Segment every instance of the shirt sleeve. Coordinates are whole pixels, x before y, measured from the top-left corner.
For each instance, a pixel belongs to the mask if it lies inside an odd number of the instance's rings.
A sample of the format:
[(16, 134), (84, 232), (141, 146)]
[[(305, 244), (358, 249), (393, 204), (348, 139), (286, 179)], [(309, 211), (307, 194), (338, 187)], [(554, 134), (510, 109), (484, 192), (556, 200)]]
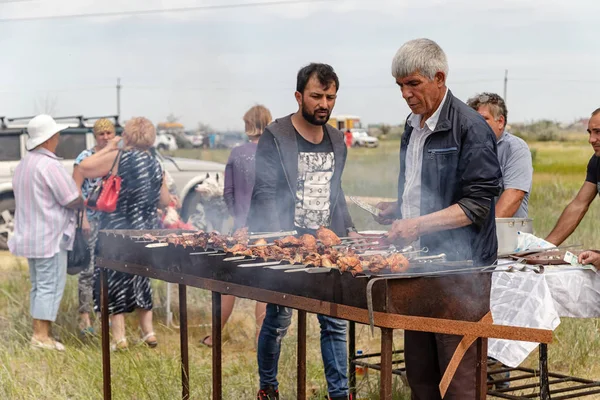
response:
[(85, 158), (89, 157), (92, 153), (88, 150), (87, 149), (83, 151), (82, 151), (75, 160), (74, 163), (75, 166), (79, 165)]
[(61, 206), (65, 206), (77, 199), (80, 195), (79, 189), (77, 188), (74, 180), (62, 165), (57, 162), (49, 165), (42, 177), (56, 200)]
[(256, 152), (256, 157), (255, 161), (256, 171), (255, 181), (247, 223), (251, 231), (258, 232), (272, 232), (280, 230), (279, 219), (277, 215), (277, 201), (276, 197), (277, 187), (281, 165), (278, 159), (278, 152), (273, 134), (266, 128), (259, 140)]
[(234, 151), (232, 151), (227, 162), (225, 170), (224, 192), (223, 194), (225, 202), (229, 211), (230, 215), (234, 215), (234, 206), (235, 202), (234, 191), (234, 179), (233, 177), (234, 171), (233, 167)]
[(484, 121), (469, 128), (466, 134), (459, 162), (460, 188), (460, 198), (457, 203), (473, 223), (480, 226), (484, 223), (493, 205), (493, 199), (500, 194), (500, 184), (502, 175), (498, 159), (494, 134)]
[(598, 182), (598, 157), (594, 156), (592, 156), (588, 164), (587, 168), (586, 181), (592, 183), (596, 185)]
[(504, 168), (503, 177), (504, 189), (516, 189), (527, 193), (531, 190), (533, 170), (532, 163), (531, 153), (527, 144), (518, 142), (520, 144), (514, 148), (512, 153), (509, 157), (507, 163)]

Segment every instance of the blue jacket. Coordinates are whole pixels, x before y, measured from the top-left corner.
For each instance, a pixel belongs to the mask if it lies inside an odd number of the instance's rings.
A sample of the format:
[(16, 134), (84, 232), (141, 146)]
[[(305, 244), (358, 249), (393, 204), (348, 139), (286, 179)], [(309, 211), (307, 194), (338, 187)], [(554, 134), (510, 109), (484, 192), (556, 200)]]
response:
[[(478, 265), (489, 265), (497, 259), (497, 241), (495, 225), (495, 209), (494, 199), (501, 191), (501, 171), (497, 156), (497, 147), (495, 135), (487, 123), (478, 113), (456, 98), (449, 91), (446, 100), (442, 107), (438, 122), (434, 131), (427, 139), (424, 145), (423, 154), (421, 186), (421, 215), (430, 214), (458, 203), (473, 224), (457, 229), (442, 231), (427, 235), (421, 236), (421, 245), (429, 248), (434, 254), (445, 253), (449, 260), (472, 260)], [(398, 215), (401, 219), (401, 205), (405, 182), (405, 174), (406, 150), (412, 134), (412, 127), (407, 123), (401, 140), (400, 161), (400, 172), (398, 182)]]

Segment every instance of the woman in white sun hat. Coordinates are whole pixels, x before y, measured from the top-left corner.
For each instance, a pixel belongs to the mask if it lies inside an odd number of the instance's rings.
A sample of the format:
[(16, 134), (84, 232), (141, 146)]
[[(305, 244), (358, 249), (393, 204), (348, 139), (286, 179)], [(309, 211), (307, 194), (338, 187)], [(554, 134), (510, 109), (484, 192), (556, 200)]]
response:
[(10, 251), (15, 255), (28, 258), (31, 284), (30, 301), (30, 310), (33, 320), (33, 335), (30, 342), (33, 348), (64, 351), (64, 346), (51, 337), (51, 324), (55, 321), (66, 283), (67, 251), (72, 249), (75, 231), (75, 214), (73, 210), (83, 207), (83, 203), (79, 190), (70, 174), (64, 168), (55, 153), (59, 140), (60, 131), (67, 129), (67, 125), (58, 124), (49, 115), (38, 115), (29, 122), (27, 129), (29, 137), (26, 146), (28, 153), (16, 167), (13, 179), (13, 189), (16, 203), (14, 235), (8, 241)]

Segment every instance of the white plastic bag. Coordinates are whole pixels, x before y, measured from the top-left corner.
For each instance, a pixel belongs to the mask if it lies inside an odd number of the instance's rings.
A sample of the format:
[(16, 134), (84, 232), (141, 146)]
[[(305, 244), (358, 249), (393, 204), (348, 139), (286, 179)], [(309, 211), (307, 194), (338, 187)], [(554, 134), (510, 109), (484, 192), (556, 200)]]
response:
[(538, 249), (545, 249), (555, 247), (552, 243), (546, 241), (546, 240), (539, 238), (532, 234), (518, 231), (517, 234), (517, 247), (515, 252), (519, 252)]

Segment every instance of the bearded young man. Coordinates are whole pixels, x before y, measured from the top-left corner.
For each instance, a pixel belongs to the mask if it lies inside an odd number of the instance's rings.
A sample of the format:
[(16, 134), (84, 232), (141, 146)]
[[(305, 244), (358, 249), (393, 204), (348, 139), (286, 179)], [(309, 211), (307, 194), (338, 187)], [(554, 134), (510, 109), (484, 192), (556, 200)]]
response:
[[(313, 233), (321, 226), (327, 227), (340, 236), (356, 235), (341, 185), (341, 178), (347, 154), (343, 133), (327, 124), (335, 103), (340, 82), (331, 65), (313, 63), (298, 71), (296, 98), (299, 108), (296, 113), (276, 120), (266, 128), (258, 143), (256, 154), (256, 175), (248, 221), (249, 230), (256, 232), (267, 232), (296, 230), (300, 233)], [(277, 373), (282, 340), (291, 322), (292, 309), (272, 304), (268, 304), (258, 343), (258, 365), (260, 380), (259, 400), (279, 400)], [(321, 350), (330, 399), (348, 399), (346, 322), (318, 314), (321, 331)]]

